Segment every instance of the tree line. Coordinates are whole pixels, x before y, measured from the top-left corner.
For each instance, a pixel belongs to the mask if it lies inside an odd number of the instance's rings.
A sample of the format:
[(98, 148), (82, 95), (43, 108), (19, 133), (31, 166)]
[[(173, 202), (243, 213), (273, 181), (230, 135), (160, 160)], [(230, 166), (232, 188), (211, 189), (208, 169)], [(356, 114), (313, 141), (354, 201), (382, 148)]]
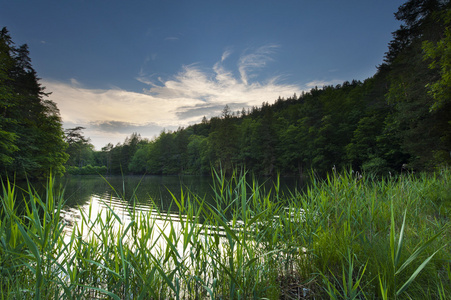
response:
[(68, 155), (65, 151), (67, 145), (63, 139), (64, 134), (58, 109), (55, 103), (47, 98), (48, 94), (40, 83), (36, 73), (32, 66), (27, 45), (16, 46), (12, 40), (7, 29), (3, 28), (0, 32), (0, 176), (11, 175), (21, 178), (26, 176), (30, 178), (45, 177), (51, 171), (55, 174), (65, 173), (64, 163), (68, 160)]
[(271, 103), (234, 112), (226, 105), (221, 115), (175, 131), (164, 131), (153, 140), (144, 139), (136, 132), (117, 145), (108, 144), (98, 152), (83, 135), (83, 127), (69, 128), (63, 133), (57, 109), (53, 102), (45, 99), (46, 94), (40, 85), (30, 63), (26, 46), (15, 47), (4, 28), (0, 44), (2, 62), (0, 71), (1, 91), (0, 158), (4, 172), (19, 169), (31, 173), (38, 173), (51, 168), (76, 174), (206, 174), (214, 167), (229, 171), (236, 167), (243, 167), (257, 174), (270, 175), (277, 173), (288, 175), (303, 174), (312, 170), (323, 174), (334, 168), (350, 167), (354, 170), (376, 173), (382, 175), (405, 170), (428, 170), (451, 163), (451, 33), (450, 29), (451, 19), (450, 0), (409, 0), (398, 9), (394, 16), (403, 24), (394, 33), (383, 62), (374, 76), (363, 81), (347, 81), (339, 85), (316, 87), (307, 92), (286, 98), (280, 98)]

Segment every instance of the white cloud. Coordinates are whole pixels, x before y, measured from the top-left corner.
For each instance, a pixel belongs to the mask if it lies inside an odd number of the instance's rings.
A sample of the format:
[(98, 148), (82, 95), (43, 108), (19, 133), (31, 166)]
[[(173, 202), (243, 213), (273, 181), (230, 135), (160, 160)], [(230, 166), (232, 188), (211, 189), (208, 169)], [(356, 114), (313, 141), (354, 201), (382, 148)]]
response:
[(149, 138), (159, 134), (163, 128), (174, 129), (178, 127), (200, 122), (203, 116), (211, 117), (220, 115), (222, 108), (227, 104), (233, 111), (239, 110), (243, 107), (259, 106), (264, 102), (273, 103), (279, 96), (285, 97), (301, 93), (302, 89), (298, 85), (280, 83), (277, 77), (268, 78), (265, 82), (252, 82), (249, 74), (265, 65), (271, 59), (270, 55), (276, 46), (266, 46), (258, 49), (253, 53), (246, 53), (238, 61), (238, 67), (241, 78), (236, 78), (231, 70), (226, 69), (222, 63), (231, 54), (230, 50), (225, 51), (220, 60), (211, 69), (203, 69), (197, 64), (183, 66), (179, 73), (169, 79), (164, 80), (159, 78), (157, 82), (152, 78), (141, 76), (136, 79), (150, 86), (141, 93), (123, 90), (119, 88), (103, 89), (85, 89), (77, 80), (73, 79), (68, 83), (51, 80), (43, 80), (42, 82), (52, 94), (51, 99), (56, 102), (60, 110), (65, 127), (82, 126), (86, 127), (85, 135), (90, 137), (97, 150), (109, 142), (117, 143), (124, 140), (125, 136), (135, 132)]
[(232, 50), (231, 49), (227, 49), (227, 50), (223, 52), (221, 59), (221, 62), (223, 62), (232, 54)]
[[(249, 83), (246, 79), (244, 82), (234, 77), (232, 71), (226, 69), (222, 64), (223, 58), (230, 54), (227, 50), (223, 55), (221, 61), (216, 63), (211, 70), (206, 71), (202, 70), (195, 64), (184, 66), (182, 70), (171, 79), (163, 82), (163, 86), (152, 83), (146, 93), (159, 98), (170, 99), (183, 99), (187, 104), (177, 108), (176, 111), (178, 116), (192, 116), (187, 121), (195, 121), (202, 117), (201, 112), (206, 115), (211, 117), (219, 114), (222, 108), (227, 104), (233, 109), (241, 109), (242, 107), (259, 106), (264, 102), (272, 102), (280, 96), (286, 97), (302, 91), (298, 86), (280, 83), (276, 77), (267, 79), (266, 82), (255, 82)], [(239, 66), (245, 68), (247, 72), (253, 67), (262, 67), (269, 58), (263, 57), (264, 53), (268, 53), (269, 50), (261, 48), (255, 56), (248, 54), (241, 58)], [(199, 111), (199, 115), (187, 112)], [(259, 56), (263, 61), (258, 60)]]
[(279, 47), (276, 45), (266, 45), (268, 46), (263, 46), (259, 48), (255, 51), (250, 52), (252, 53), (243, 54), (240, 58), (238, 66), (239, 72), (241, 76), (243, 83), (247, 85), (249, 80), (252, 76), (250, 73), (265, 66), (268, 62), (273, 60), (271, 56), (274, 52), (274, 50)]
[(131, 120), (136, 123), (144, 123), (150, 120), (157, 119), (160, 124), (171, 124), (175, 116), (174, 108), (185, 103), (180, 99), (172, 99), (169, 101), (146, 94), (127, 91), (116, 88), (107, 90), (97, 89), (88, 89), (82, 88), (77, 85), (69, 84), (56, 81), (43, 80), (43, 84), (52, 94), (51, 99), (57, 103), (62, 117), (65, 122), (82, 123), (86, 123), (96, 121), (108, 121), (112, 120), (116, 121), (127, 122)]

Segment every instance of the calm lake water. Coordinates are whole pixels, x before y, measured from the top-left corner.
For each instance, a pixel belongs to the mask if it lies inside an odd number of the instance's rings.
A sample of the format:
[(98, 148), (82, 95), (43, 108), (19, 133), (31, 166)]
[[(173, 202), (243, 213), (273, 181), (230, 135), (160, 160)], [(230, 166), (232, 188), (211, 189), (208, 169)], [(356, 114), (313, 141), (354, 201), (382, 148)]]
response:
[(153, 200), (161, 210), (166, 211), (172, 207), (172, 197), (169, 190), (179, 199), (181, 188), (190, 190), (199, 195), (203, 196), (211, 191), (210, 185), (212, 181), (210, 177), (194, 176), (110, 176), (103, 178), (99, 176), (71, 176), (63, 179), (62, 183), (65, 188), (65, 197), (67, 206), (72, 207), (82, 206), (88, 204), (92, 198), (99, 199), (109, 203), (110, 200), (131, 203), (135, 202), (140, 206), (150, 206)]
[[(103, 178), (94, 174), (93, 176), (69, 176), (61, 180), (61, 184), (65, 187), (65, 193), (66, 205), (73, 208), (84, 206), (89, 204), (92, 199), (98, 199), (107, 203), (111, 201), (116, 202), (136, 203), (140, 207), (150, 207), (153, 201), (162, 211), (166, 211), (170, 210), (175, 212), (176, 208), (173, 202), (171, 193), (179, 200), (182, 187), (185, 192), (189, 190), (202, 198), (204, 197), (207, 202), (212, 198), (212, 187), (213, 182), (211, 176), (110, 176)], [(297, 178), (280, 178), (282, 190), (300, 188)], [(272, 179), (262, 178), (258, 182), (264, 185), (268, 190), (273, 186)]]
[[(100, 224), (95, 220), (99, 219), (105, 220), (107, 213), (113, 211), (119, 222), (125, 226), (131, 221), (130, 208), (134, 207), (136, 212), (142, 211), (155, 217), (155, 222), (163, 222), (160, 224), (163, 231), (169, 228), (164, 226), (164, 214), (169, 211), (168, 215), (173, 221), (172, 226), (178, 227), (178, 214), (177, 207), (173, 200), (173, 194), (179, 201), (182, 188), (185, 194), (188, 190), (208, 203), (214, 203), (212, 186), (214, 181), (208, 176), (110, 176), (103, 178), (99, 176), (68, 176), (57, 180), (57, 184), (61, 185), (65, 189), (64, 193), (65, 205), (61, 215), (62, 219), (67, 222), (66, 232), (70, 233), (77, 223), (80, 229), (81, 222), (85, 224), (81, 232), (84, 237), (92, 232), (98, 232), (103, 229), (97, 226), (91, 227), (87, 224)], [(298, 178), (280, 178), (280, 189), (283, 194), (300, 188)], [(273, 180), (268, 178), (262, 178), (257, 181), (267, 191), (274, 188)], [(32, 185), (40, 194), (45, 191), (42, 183)], [(155, 209), (155, 204), (158, 208), (163, 215), (159, 215)]]

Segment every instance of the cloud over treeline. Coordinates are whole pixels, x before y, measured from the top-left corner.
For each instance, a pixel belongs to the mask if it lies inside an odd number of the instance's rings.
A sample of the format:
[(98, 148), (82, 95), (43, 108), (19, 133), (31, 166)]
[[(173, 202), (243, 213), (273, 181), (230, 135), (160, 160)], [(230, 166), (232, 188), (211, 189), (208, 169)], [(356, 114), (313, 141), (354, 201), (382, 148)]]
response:
[(273, 103), (279, 96), (288, 97), (295, 93), (300, 94), (303, 89), (300, 85), (283, 83), (281, 76), (271, 76), (259, 81), (255, 80), (259, 71), (272, 61), (272, 54), (278, 49), (274, 44), (256, 49), (244, 51), (237, 60), (235, 69), (230, 69), (225, 66), (234, 51), (229, 49), (225, 51), (216, 63), (207, 69), (199, 64), (184, 65), (178, 73), (166, 79), (160, 78), (156, 81), (153, 76), (148, 77), (141, 71), (136, 79), (149, 86), (140, 92), (128, 91), (119, 88), (103, 89), (92, 89), (84, 88), (83, 84), (73, 79), (68, 82), (64, 82), (46, 79), (41, 81), (52, 94), (51, 99), (57, 103), (65, 126), (78, 125), (86, 127), (85, 134), (90, 137), (97, 149), (102, 146), (100, 141), (104, 142), (106, 138), (113, 138), (111, 142), (123, 141), (125, 136), (137, 131), (150, 138), (163, 130), (200, 122), (203, 116), (210, 117), (220, 115), (222, 108), (228, 104), (232, 111), (253, 106), (259, 106), (264, 102)]

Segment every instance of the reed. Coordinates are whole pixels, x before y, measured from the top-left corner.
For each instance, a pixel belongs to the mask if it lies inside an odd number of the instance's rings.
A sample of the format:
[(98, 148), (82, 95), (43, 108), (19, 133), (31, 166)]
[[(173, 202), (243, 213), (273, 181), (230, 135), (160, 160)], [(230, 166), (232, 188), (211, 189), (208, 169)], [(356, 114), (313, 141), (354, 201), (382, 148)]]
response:
[(158, 201), (153, 202), (151, 211), (137, 209), (134, 199), (123, 199), (129, 203), (127, 216), (118, 216), (110, 202), (102, 203), (103, 210), (93, 204), (79, 208), (80, 220), (71, 225), (64, 221), (64, 193), (56, 186), (52, 177), (47, 180), (46, 194), (40, 195), (29, 185), (26, 197), (17, 200), (16, 185), (8, 180), (3, 181), (0, 212), (0, 293), (3, 299), (284, 299), (448, 299), (451, 294), (450, 211), (451, 207), (450, 170), (445, 169), (433, 174), (405, 174), (395, 178), (377, 179), (352, 172), (332, 173), (324, 180), (315, 179), (306, 190), (282, 193), (277, 179), (268, 190), (247, 172), (236, 170), (229, 178), (219, 171), (213, 171), (213, 199), (205, 199), (183, 188), (180, 197), (172, 196), (176, 214), (159, 209)]

